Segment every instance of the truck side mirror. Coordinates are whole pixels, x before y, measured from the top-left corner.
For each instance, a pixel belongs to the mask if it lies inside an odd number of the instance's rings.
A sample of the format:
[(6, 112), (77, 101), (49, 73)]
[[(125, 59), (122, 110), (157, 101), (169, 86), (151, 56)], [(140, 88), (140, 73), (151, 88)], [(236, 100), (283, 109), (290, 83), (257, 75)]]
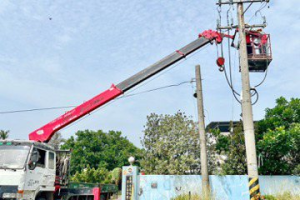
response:
[(34, 170), (39, 159), (39, 155), (38, 151), (34, 150), (36, 151), (33, 151), (29, 162), (28, 165), (30, 170)]

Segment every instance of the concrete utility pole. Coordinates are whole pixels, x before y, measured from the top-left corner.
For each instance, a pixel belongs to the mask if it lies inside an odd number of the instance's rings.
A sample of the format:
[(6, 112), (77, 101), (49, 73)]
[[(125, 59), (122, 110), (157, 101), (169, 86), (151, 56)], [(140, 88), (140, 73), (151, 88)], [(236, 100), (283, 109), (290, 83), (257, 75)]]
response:
[(204, 118), (204, 111), (203, 100), (202, 85), (201, 74), (200, 65), (196, 65), (195, 69), (196, 77), (196, 85), (197, 89), (196, 91), (197, 97), (198, 117), (198, 125), (200, 137), (201, 163), (202, 186), (202, 193), (205, 198), (209, 197), (210, 193), (209, 179), (208, 170), (207, 156), (206, 143), (206, 136)]
[(246, 142), (248, 171), (248, 175), (251, 177), (257, 177), (258, 174), (257, 169), (256, 151), (255, 144), (254, 130), (253, 119), (252, 104), (251, 100), (250, 85), (249, 71), (248, 60), (247, 48), (244, 24), (243, 8), (243, 4), (239, 2), (238, 7), (238, 13), (239, 29), (240, 43), (239, 41), (240, 47), (240, 63), (241, 67), (242, 87), (242, 115)]
[[(252, 106), (250, 86), (248, 56), (246, 38), (245, 29), (248, 28), (260, 27), (262, 28), (266, 27), (266, 23), (259, 25), (245, 25), (244, 15), (246, 11), (250, 8), (253, 3), (260, 3), (264, 2), (269, 3), (270, 0), (218, 0), (217, 6), (220, 6), (224, 4), (232, 5), (233, 4), (237, 4), (237, 10), (238, 26), (232, 26), (222, 27), (218, 25), (218, 30), (227, 29), (238, 28), (239, 34), (239, 43), (240, 63), (241, 69), (242, 89), (242, 93), (241, 97), (243, 126), (244, 131), (246, 151), (247, 161), (247, 166), (249, 181), (249, 186), (250, 200), (255, 200), (260, 199), (260, 192), (258, 176), (257, 158), (256, 151), (255, 137)], [(245, 12), (243, 5), (245, 3), (250, 3)]]
[(257, 160), (255, 138), (254, 125), (253, 118), (252, 103), (251, 99), (250, 82), (249, 74), (248, 57), (245, 30), (244, 12), (243, 3), (237, 3), (237, 12), (239, 32), (240, 56), (241, 73), (242, 85), (242, 113), (243, 125), (245, 140), (246, 151), (247, 161), (247, 166), (249, 181), (249, 187), (253, 185), (253, 187), (249, 188), (250, 194), (250, 198), (259, 199), (260, 197), (258, 179), (258, 173)]

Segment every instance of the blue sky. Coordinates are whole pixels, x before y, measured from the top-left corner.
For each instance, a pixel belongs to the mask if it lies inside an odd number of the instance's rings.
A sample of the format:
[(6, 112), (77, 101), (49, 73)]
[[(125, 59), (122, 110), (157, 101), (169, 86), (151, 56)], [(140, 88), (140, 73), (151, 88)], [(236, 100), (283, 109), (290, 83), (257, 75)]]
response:
[[(55, 0), (33, 1), (1, 0), (0, 5), (0, 111), (5, 111), (56, 106), (78, 105), (110, 87), (112, 83), (118, 83), (197, 38), (198, 34), (207, 29), (215, 29), (217, 16), (215, 1), (197, 0), (150, 1), (140, 0), (125, 1), (119, 0), (112, 1), (106, 0), (77, 1), (67, 0), (61, 1)], [(274, 60), (270, 66), (269, 74), (265, 83), (259, 89), (260, 101), (253, 107), (255, 120), (262, 119), (265, 108), (274, 106), (276, 98), (282, 95), (288, 98), (299, 97), (300, 73), (299, 58), (300, 8), (297, 0), (272, 0), (269, 7), (260, 11), (267, 17), (268, 25), (265, 31), (271, 33)], [(65, 138), (70, 137), (77, 130), (87, 129), (120, 130), (135, 144), (139, 145), (147, 115), (153, 112), (161, 114), (172, 114), (179, 110), (186, 112), (196, 120), (196, 102), (192, 96), (194, 89), (191, 83), (183, 86), (122, 99), (108, 105), (87, 117), (61, 131)], [(206, 112), (206, 124), (211, 121), (240, 120), (240, 105), (234, 101), (223, 74), (219, 72), (215, 64), (217, 54), (215, 46), (208, 46), (192, 57), (134, 91), (136, 92), (189, 80), (194, 77), (194, 66), (201, 63), (204, 92), (204, 101)], [(0, 129), (10, 130), (11, 138), (27, 139), (29, 133), (68, 110), (54, 110), (0, 115)], [(255, 15), (261, 4), (253, 6), (246, 14), (246, 20), (249, 24), (262, 22), (259, 12)], [(240, 91), (240, 75), (238, 71), (238, 55), (233, 49), (233, 77), (237, 90)], [(252, 86), (263, 78), (263, 74), (251, 74)], [(236, 17), (236, 9), (232, 10), (232, 16)], [(228, 7), (223, 7), (222, 12), (226, 13)], [(222, 22), (227, 23), (225, 14)]]

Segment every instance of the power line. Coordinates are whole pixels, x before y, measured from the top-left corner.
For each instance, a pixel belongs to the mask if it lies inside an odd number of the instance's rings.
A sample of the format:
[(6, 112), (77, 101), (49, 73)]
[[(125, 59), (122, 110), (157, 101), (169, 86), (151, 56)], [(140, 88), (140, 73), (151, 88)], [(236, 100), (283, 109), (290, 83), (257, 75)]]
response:
[(259, 9), (249, 18), (248, 23), (250, 23), (255, 16), (257, 16), (258, 13), (262, 13), (261, 12), (268, 4), (268, 2), (264, 2), (266, 3), (262, 3), (260, 7), (261, 8), (257, 8)]
[(11, 114), (15, 113), (30, 112), (36, 111), (51, 110), (64, 109), (69, 108), (73, 108), (77, 106), (58, 106), (56, 107), (47, 107), (41, 108), (25, 109), (21, 110), (5, 111), (1, 111), (0, 114)]
[(267, 67), (264, 77), (260, 83), (254, 86), (256, 88), (262, 85), (266, 79), (268, 74), (268, 69)]
[[(0, 111), (0, 114), (13, 114), (17, 113), (32, 112), (38, 111), (51, 110), (58, 110), (60, 109), (73, 108), (77, 106), (57, 106), (55, 107), (48, 107), (40, 108), (26, 109), (20, 110), (4, 111)], [(127, 95), (121, 96), (122, 97), (115, 99), (118, 100), (124, 98), (130, 97), (138, 95), (147, 93), (152, 92), (169, 88), (173, 87), (177, 87), (182, 85), (195, 82), (193, 79), (189, 81), (184, 81), (177, 84), (173, 84), (164, 86), (151, 89), (135, 93)]]
[(171, 87), (175, 87), (180, 86), (184, 84), (191, 83), (195, 82), (195, 80), (190, 80), (192, 81), (186, 81), (176, 84), (169, 85), (156, 88), (148, 90), (143, 91), (136, 93), (131, 94), (122, 96), (123, 97), (119, 97), (121, 98), (119, 99), (124, 98), (135, 96), (141, 94), (143, 94), (159, 90), (166, 89)]

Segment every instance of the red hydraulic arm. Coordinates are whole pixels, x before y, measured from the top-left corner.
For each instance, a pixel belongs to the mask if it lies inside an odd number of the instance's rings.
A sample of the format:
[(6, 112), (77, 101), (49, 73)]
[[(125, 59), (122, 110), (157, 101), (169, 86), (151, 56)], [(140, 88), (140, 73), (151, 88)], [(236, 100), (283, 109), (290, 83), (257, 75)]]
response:
[(197, 50), (209, 43), (215, 40), (217, 43), (221, 43), (223, 37), (231, 37), (226, 35), (222, 35), (215, 31), (209, 30), (199, 35), (199, 38), (182, 48), (176, 51), (154, 64), (125, 80), (117, 85), (113, 85), (107, 90), (98, 95), (86, 102), (78, 106), (62, 115), (56, 119), (48, 123), (42, 127), (29, 134), (29, 139), (35, 141), (44, 142), (48, 142), (54, 134), (56, 132), (75, 121), (119, 96), (135, 86), (151, 77), (167, 68)]
[(59, 117), (33, 132), (29, 135), (29, 139), (35, 141), (45, 142), (50, 140), (54, 133), (75, 121), (108, 102), (124, 93), (114, 85), (112, 85), (111, 88), (105, 91), (86, 102), (82, 104), (67, 112)]

